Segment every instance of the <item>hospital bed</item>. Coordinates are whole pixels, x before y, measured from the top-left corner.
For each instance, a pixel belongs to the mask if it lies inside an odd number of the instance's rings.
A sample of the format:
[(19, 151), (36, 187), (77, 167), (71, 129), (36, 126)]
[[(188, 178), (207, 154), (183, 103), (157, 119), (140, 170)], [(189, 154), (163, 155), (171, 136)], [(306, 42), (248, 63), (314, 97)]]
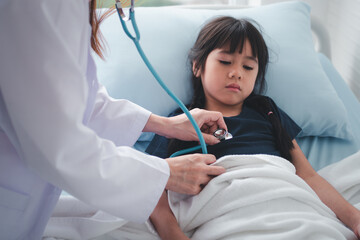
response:
[[(352, 92), (331, 62), (330, 46), (326, 28), (317, 21), (315, 16), (311, 16), (310, 6), (302, 2), (293, 1), (252, 8), (243, 8), (203, 6), (144, 8), (136, 7), (135, 12), (141, 36), (140, 42), (147, 56), (166, 84), (185, 104), (189, 102), (191, 97), (190, 68), (187, 55), (202, 25), (210, 18), (222, 15), (252, 18), (261, 25), (261, 30), (270, 50), (270, 62), (266, 78), (268, 87), (266, 94), (273, 98), (278, 105), (289, 114), (303, 130), (296, 139), (315, 170), (319, 170), (354, 154), (360, 150), (360, 104)], [(167, 116), (177, 106), (155, 81), (139, 56), (132, 41), (124, 35), (117, 15), (113, 14), (103, 22), (101, 29), (107, 44), (106, 61), (95, 56), (99, 81), (105, 86), (112, 97), (128, 99), (160, 115)], [(74, 233), (80, 228), (70, 224), (61, 225), (57, 219), (61, 216), (63, 224), (65, 220), (70, 197), (64, 194), (59, 201), (59, 206), (49, 224), (46, 235), (61, 237), (61, 229), (72, 229)], [(154, 135), (150, 133), (143, 133), (134, 147), (141, 151), (145, 150)], [(111, 222), (113, 227), (102, 228), (97, 234), (89, 235), (77, 232), (79, 238), (88, 238), (107, 233), (103, 229), (113, 230), (115, 221), (120, 227), (123, 221), (118, 219)], [(82, 204), (72, 203), (72, 214), (69, 218), (74, 218), (74, 206), (84, 209)], [(99, 226), (104, 226), (104, 221), (100, 221)], [(94, 224), (91, 225), (94, 232)]]

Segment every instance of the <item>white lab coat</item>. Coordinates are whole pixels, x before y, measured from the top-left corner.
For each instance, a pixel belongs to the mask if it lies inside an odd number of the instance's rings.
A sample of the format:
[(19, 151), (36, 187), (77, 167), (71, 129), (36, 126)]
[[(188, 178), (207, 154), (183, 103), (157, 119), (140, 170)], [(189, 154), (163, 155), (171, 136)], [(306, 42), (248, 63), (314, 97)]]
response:
[(86, 203), (119, 217), (134, 221), (145, 221), (154, 208), (164, 188), (169, 176), (169, 167), (164, 160), (143, 154), (131, 148), (140, 134), (150, 115), (148, 111), (127, 101), (111, 99), (97, 83), (94, 63), (90, 55), (89, 41), (90, 29), (88, 22), (88, 0), (31, 0), (0, 0), (0, 188), (0, 239), (40, 239), (48, 219), (58, 199), (62, 188)]

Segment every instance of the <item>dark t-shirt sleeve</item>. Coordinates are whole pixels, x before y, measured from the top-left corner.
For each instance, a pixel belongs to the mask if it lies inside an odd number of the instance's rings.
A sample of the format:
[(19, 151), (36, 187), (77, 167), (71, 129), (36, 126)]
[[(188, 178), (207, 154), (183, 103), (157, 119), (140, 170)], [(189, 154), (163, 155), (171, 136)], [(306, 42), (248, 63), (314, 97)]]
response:
[[(146, 153), (162, 158), (166, 158), (169, 156), (168, 151), (169, 138), (168, 140), (167, 138), (156, 134), (150, 143), (145, 151)], [(169, 114), (168, 117), (170, 117), (178, 115), (182, 113), (182, 110), (179, 108)]]
[(271, 104), (273, 108), (275, 113), (278, 117), (279, 118), (282, 125), (285, 129), (289, 135), (291, 139), (293, 139), (300, 133), (302, 129), (281, 109), (277, 106), (273, 100), (271, 100)]
[(151, 155), (153, 155), (162, 158), (167, 158), (168, 156), (168, 147), (169, 139), (166, 139), (168, 138), (156, 134), (148, 146), (145, 152)]

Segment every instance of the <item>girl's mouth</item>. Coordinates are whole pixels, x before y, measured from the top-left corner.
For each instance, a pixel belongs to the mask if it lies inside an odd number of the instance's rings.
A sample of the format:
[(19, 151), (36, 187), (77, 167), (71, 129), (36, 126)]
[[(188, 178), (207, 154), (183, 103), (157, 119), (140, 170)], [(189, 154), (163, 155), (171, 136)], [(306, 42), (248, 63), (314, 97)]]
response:
[(233, 83), (228, 85), (227, 84), (226, 88), (232, 91), (236, 91), (237, 92), (241, 90), (239, 85), (235, 83)]

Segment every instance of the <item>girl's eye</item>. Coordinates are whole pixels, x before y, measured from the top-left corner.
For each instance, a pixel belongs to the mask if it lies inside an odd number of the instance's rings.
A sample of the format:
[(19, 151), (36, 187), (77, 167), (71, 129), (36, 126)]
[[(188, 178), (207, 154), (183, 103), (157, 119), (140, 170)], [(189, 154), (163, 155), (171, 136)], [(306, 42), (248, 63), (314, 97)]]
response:
[(253, 67), (251, 67), (246, 65), (242, 66), (245, 68), (243, 69), (249, 70), (253, 70)]
[(228, 61), (227, 61), (219, 60), (220, 63), (226, 65), (228, 65), (232, 63)]

